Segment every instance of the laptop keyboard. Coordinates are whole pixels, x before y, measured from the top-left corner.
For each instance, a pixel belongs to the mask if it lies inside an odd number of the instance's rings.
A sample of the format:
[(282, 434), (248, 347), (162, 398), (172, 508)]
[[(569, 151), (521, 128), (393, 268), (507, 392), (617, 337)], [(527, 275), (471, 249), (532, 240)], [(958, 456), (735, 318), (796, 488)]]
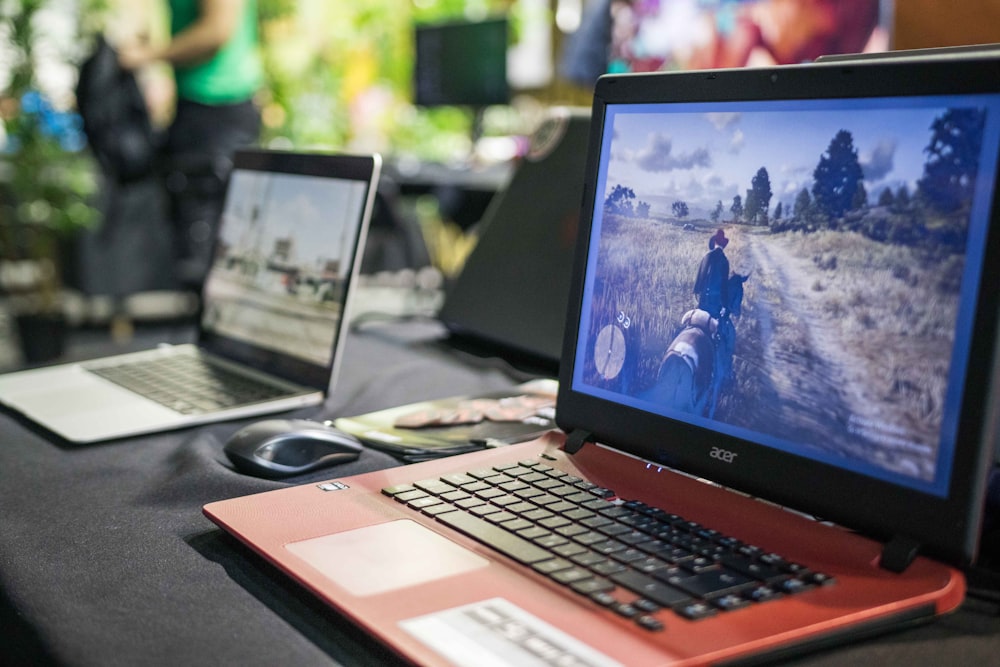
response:
[(835, 583), (830, 576), (645, 503), (618, 499), (613, 491), (533, 460), (384, 488), (382, 493), (483, 543), (622, 616), (634, 619), (638, 625), (652, 631), (663, 629), (655, 613), (666, 608), (688, 619), (696, 620)]
[(87, 367), (88, 371), (183, 414), (199, 414), (264, 401), (287, 393), (280, 388), (235, 372), (196, 355), (175, 355), (152, 359), (135, 360), (109, 366)]

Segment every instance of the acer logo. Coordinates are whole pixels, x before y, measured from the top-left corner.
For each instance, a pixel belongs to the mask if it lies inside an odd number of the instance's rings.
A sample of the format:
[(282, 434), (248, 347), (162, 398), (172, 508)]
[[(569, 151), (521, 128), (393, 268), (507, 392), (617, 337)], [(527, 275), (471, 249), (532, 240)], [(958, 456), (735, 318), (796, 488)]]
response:
[(719, 447), (712, 447), (710, 453), (710, 457), (728, 463), (733, 463), (738, 454), (735, 452), (723, 449)]

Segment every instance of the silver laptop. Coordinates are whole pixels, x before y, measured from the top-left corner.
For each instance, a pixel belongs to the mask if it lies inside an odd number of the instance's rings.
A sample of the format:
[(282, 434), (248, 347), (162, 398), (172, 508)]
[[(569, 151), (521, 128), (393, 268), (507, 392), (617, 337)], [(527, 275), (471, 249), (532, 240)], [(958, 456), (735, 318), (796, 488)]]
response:
[(333, 386), (351, 289), (360, 261), (381, 165), (378, 155), (356, 156), (248, 150), (236, 154), (212, 265), (204, 285), (197, 344), (165, 345), (150, 350), (0, 375), (0, 402), (72, 443), (87, 443), (198, 424), (258, 415), (321, 403)]

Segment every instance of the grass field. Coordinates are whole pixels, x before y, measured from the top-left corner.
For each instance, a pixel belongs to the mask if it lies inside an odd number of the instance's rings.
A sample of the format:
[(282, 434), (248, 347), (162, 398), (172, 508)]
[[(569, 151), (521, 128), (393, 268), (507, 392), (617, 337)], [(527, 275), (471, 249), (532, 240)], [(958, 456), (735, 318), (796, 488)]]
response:
[(726, 250), (733, 272), (747, 273), (743, 315), (735, 321), (737, 339), (733, 379), (722, 395), (716, 418), (743, 427), (808, 443), (839, 456), (862, 459), (888, 469), (923, 478), (932, 475), (938, 444), (963, 256), (945, 255), (874, 241), (854, 232), (772, 233), (766, 228), (684, 221), (636, 220), (608, 216), (604, 220), (590, 329), (592, 342), (598, 330), (624, 312), (632, 323), (627, 335), (628, 357), (621, 376), (609, 380), (599, 377), (590, 358), (584, 378), (593, 385), (637, 395), (654, 384), (665, 349), (678, 331), (681, 315), (696, 304), (693, 285), (698, 265), (708, 246), (708, 237), (721, 225), (732, 240)]

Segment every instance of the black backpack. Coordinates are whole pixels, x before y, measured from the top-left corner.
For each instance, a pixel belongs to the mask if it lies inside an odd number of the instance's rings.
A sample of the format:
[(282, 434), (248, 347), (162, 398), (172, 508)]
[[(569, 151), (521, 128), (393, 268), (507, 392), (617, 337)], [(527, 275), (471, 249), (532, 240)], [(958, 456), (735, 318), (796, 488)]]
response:
[(148, 110), (133, 73), (120, 66), (116, 53), (103, 37), (98, 35), (93, 53), (81, 65), (76, 89), (77, 107), (83, 122), (83, 128), (94, 155), (107, 175), (123, 183), (138, 180), (150, 174), (154, 167), (158, 153), (159, 141), (150, 121)]

